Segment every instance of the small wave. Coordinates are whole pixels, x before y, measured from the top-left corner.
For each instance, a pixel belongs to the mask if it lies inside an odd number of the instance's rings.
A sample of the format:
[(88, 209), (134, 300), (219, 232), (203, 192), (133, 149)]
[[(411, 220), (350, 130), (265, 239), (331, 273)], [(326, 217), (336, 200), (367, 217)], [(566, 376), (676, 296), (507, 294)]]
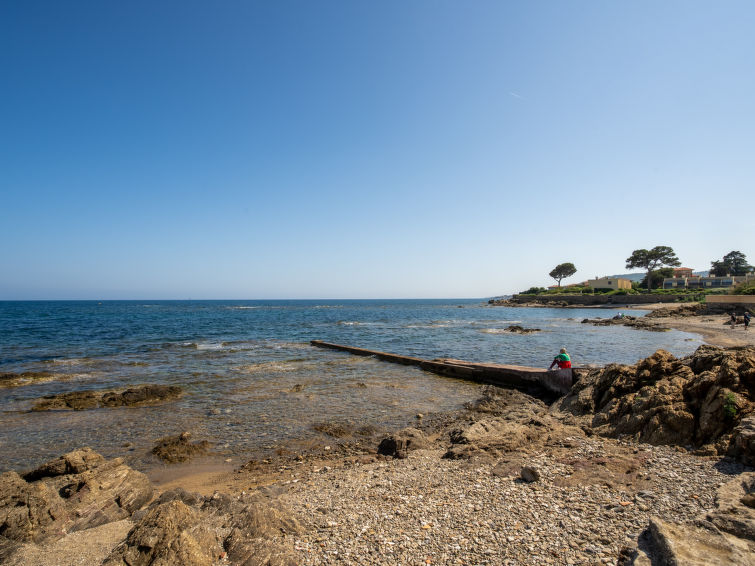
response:
[(497, 328), (486, 328), (484, 329), (480, 329), (480, 332), (488, 334), (498, 334), (511, 333), (505, 329)]
[(30, 372), (24, 372), (13, 375), (6, 373), (0, 381), (0, 388), (13, 387), (20, 387), (28, 385), (61, 381), (83, 380), (95, 378), (100, 376), (100, 374), (83, 372), (75, 373)]
[(188, 342), (174, 343), (167, 343), (162, 345), (162, 348), (166, 348), (168, 349), (178, 347), (180, 348), (193, 349), (201, 351), (215, 351), (224, 349), (224, 343), (220, 342), (200, 342), (186, 341)]
[(275, 350), (292, 349), (310, 349), (311, 345), (307, 342), (281, 342), (266, 346)]
[(262, 362), (253, 364), (238, 366), (235, 369), (244, 373), (254, 374), (272, 372), (291, 372), (300, 370), (303, 367), (301, 361), (290, 361), (284, 362), (277, 361), (273, 362)]
[(199, 343), (195, 344), (196, 349), (200, 351), (210, 350), (213, 351), (221, 350), (224, 348), (224, 344), (222, 343)]
[(264, 307), (258, 306), (229, 306), (224, 308), (232, 310), (251, 310), (263, 308)]
[(90, 365), (98, 363), (99, 360), (91, 358), (55, 358), (53, 359), (45, 360), (41, 363), (63, 365)]

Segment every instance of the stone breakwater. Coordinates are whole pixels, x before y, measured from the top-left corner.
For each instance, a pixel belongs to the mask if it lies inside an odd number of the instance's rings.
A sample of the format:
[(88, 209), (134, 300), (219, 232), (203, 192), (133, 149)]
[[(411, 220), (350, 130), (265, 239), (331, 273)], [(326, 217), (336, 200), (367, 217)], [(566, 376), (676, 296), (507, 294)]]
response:
[[(755, 460), (755, 348), (701, 348), (693, 355), (678, 360), (663, 350), (632, 366), (616, 365), (590, 371), (573, 387), (571, 393), (552, 406), (521, 392), (484, 386), (481, 397), (458, 413), (419, 415), (412, 428), (396, 432), (359, 454), (335, 437), (321, 456), (292, 454), (239, 469), (231, 492), (202, 497), (177, 488), (152, 497), (154, 487), (137, 471), (83, 449), (22, 475), (10, 472), (0, 476), (0, 556), (9, 564), (248, 564), (534, 564), (755, 564), (755, 475), (749, 467)], [(104, 547), (94, 544), (105, 525), (120, 525)], [(73, 536), (93, 532), (74, 546)]]

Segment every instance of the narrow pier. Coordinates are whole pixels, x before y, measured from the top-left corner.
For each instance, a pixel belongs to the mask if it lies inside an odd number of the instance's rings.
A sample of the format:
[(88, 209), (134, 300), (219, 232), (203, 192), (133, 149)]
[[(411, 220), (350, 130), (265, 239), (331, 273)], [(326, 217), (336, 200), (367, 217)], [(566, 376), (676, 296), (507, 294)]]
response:
[(370, 356), (388, 362), (419, 367), (426, 371), (446, 376), (505, 387), (520, 389), (541, 396), (544, 392), (547, 396), (562, 395), (568, 392), (572, 384), (572, 370), (550, 370), (522, 366), (486, 363), (478, 363), (446, 358), (429, 360), (325, 342), (313, 339), (311, 346), (342, 351), (361, 356)]

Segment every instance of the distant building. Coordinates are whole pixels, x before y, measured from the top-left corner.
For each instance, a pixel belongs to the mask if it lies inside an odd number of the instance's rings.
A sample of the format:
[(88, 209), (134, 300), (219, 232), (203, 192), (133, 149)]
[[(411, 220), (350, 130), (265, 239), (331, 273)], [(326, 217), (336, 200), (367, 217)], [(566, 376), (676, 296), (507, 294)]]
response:
[(604, 277), (602, 278), (597, 278), (586, 281), (591, 289), (610, 289), (614, 290), (623, 289), (631, 289), (632, 285), (631, 280), (623, 278), (611, 277)]
[(673, 278), (683, 278), (690, 277), (694, 274), (692, 268), (682, 267), (674, 268), (673, 273)]
[(684, 289), (729, 288), (748, 281), (755, 281), (755, 274), (749, 274), (742, 276), (732, 276), (730, 275), (717, 277), (715, 276), (695, 276), (664, 278), (663, 285), (663, 289)]

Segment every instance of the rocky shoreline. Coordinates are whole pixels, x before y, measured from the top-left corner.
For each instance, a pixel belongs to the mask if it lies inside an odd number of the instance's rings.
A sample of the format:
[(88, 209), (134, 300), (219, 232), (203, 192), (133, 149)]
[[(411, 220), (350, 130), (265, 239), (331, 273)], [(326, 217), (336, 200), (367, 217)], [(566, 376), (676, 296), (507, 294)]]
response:
[(287, 453), (224, 473), (197, 473), (160, 486), (116, 459), (108, 461), (88, 450), (77, 451), (24, 474), (9, 472), (0, 476), (0, 560), (12, 565), (105, 564), (386, 564), (755, 564), (755, 429), (755, 348), (702, 346), (694, 355), (679, 359), (661, 351), (635, 365), (615, 365), (592, 370), (576, 383), (569, 394), (551, 405), (517, 391), (484, 386), (478, 399), (459, 412), (418, 415), (411, 427), (382, 438), (362, 437), (359, 443), (349, 441), (338, 427), (332, 428), (333, 442), (319, 451)]

